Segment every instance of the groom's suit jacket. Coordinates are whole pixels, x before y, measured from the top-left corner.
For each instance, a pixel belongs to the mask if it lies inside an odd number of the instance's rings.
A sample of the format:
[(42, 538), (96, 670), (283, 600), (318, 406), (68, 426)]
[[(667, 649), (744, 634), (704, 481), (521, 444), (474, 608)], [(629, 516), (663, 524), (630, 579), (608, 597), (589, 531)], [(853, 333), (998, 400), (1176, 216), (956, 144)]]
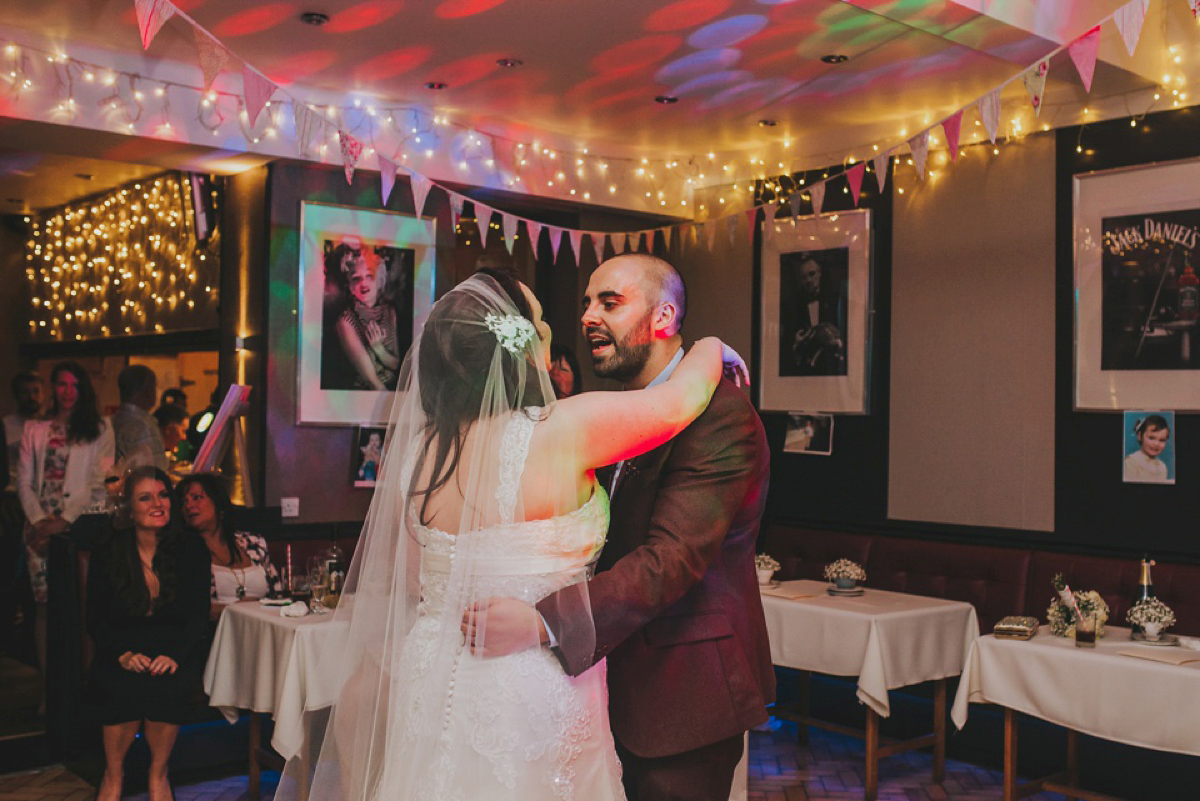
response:
[[(754, 550), (768, 490), (769, 454), (761, 421), (742, 391), (722, 380), (705, 412), (673, 440), (624, 464), (612, 493), (609, 536), (588, 591), (597, 634), (594, 654), (566, 637), (555, 650), (568, 673), (576, 676), (596, 660), (607, 656), (611, 724), (615, 737), (632, 752), (643, 757), (671, 756), (740, 734), (767, 720), (766, 704), (774, 700), (774, 676), (754, 564)], [(538, 606), (552, 632), (570, 630), (566, 605), (547, 600)], [(611, 468), (598, 475), (607, 487), (612, 475)]]

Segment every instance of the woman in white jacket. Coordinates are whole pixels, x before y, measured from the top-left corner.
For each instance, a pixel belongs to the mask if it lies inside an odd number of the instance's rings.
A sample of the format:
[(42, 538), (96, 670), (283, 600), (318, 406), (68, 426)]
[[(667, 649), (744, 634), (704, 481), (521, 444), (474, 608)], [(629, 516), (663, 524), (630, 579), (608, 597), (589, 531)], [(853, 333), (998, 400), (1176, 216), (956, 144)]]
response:
[(25, 542), (35, 603), (35, 640), (39, 660), (44, 670), (45, 662), (47, 581), (46, 558), (50, 537), (62, 533), (89, 507), (105, 500), (104, 479), (114, 460), (114, 439), (111, 427), (99, 414), (96, 395), (87, 372), (78, 362), (66, 361), (56, 365), (51, 374), (52, 404), (46, 419), (28, 422), (24, 429), (20, 452), (18, 492), (26, 519)]

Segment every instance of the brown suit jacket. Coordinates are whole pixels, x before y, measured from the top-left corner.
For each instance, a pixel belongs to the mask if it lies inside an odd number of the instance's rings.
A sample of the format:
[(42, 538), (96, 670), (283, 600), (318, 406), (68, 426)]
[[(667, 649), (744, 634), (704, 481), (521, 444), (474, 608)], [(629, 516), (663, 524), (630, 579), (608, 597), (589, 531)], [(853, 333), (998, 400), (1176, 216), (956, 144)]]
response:
[[(723, 380), (703, 414), (673, 440), (626, 463), (613, 492), (609, 537), (588, 592), (596, 631), (596, 652), (584, 652), (568, 638), (556, 650), (568, 673), (576, 676), (596, 660), (607, 656), (611, 725), (616, 738), (635, 755), (657, 758), (689, 751), (738, 734), (767, 720), (766, 704), (774, 700), (774, 676), (754, 564), (754, 550), (767, 495), (769, 453), (760, 419), (742, 392)], [(552, 632), (570, 629), (568, 605), (552, 598), (537, 605)], [(607, 485), (611, 468), (600, 476)]]

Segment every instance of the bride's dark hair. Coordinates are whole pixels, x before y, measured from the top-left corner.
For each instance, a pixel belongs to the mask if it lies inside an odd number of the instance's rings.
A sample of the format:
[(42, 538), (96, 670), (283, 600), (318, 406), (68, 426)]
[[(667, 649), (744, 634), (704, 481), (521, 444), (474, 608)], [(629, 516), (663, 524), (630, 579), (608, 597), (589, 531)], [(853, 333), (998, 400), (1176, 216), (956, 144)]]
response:
[[(434, 305), (424, 326), (418, 352), (421, 404), (427, 420), (423, 441), (411, 479), (409, 497), (423, 496), (420, 518), (422, 525), (428, 525), (426, 514), (430, 496), (447, 483), (454, 474), (460, 459), (463, 438), (472, 423), (487, 413), (485, 391), (498, 344), (497, 335), (482, 323), (490, 308), (477, 291), (457, 290), (447, 294)], [(525, 357), (505, 354), (500, 361), (506, 409), (545, 405), (553, 396), (547, 397), (536, 373)], [(482, 281), (492, 290), (509, 301), (523, 317), (533, 322), (532, 309), (515, 275), (507, 269), (489, 267), (478, 270), (470, 280)], [(428, 487), (419, 490), (416, 485), (435, 438), (436, 442)]]

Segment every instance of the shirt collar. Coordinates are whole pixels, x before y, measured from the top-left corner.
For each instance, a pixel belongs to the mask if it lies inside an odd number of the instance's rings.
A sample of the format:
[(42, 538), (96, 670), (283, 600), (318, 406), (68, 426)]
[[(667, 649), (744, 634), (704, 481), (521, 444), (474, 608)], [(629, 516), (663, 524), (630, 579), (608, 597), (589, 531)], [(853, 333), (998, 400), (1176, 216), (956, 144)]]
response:
[(681, 346), (676, 352), (674, 356), (662, 371), (648, 384), (646, 388), (654, 387), (666, 382), (670, 377), (682, 359), (684, 354), (684, 350)]

